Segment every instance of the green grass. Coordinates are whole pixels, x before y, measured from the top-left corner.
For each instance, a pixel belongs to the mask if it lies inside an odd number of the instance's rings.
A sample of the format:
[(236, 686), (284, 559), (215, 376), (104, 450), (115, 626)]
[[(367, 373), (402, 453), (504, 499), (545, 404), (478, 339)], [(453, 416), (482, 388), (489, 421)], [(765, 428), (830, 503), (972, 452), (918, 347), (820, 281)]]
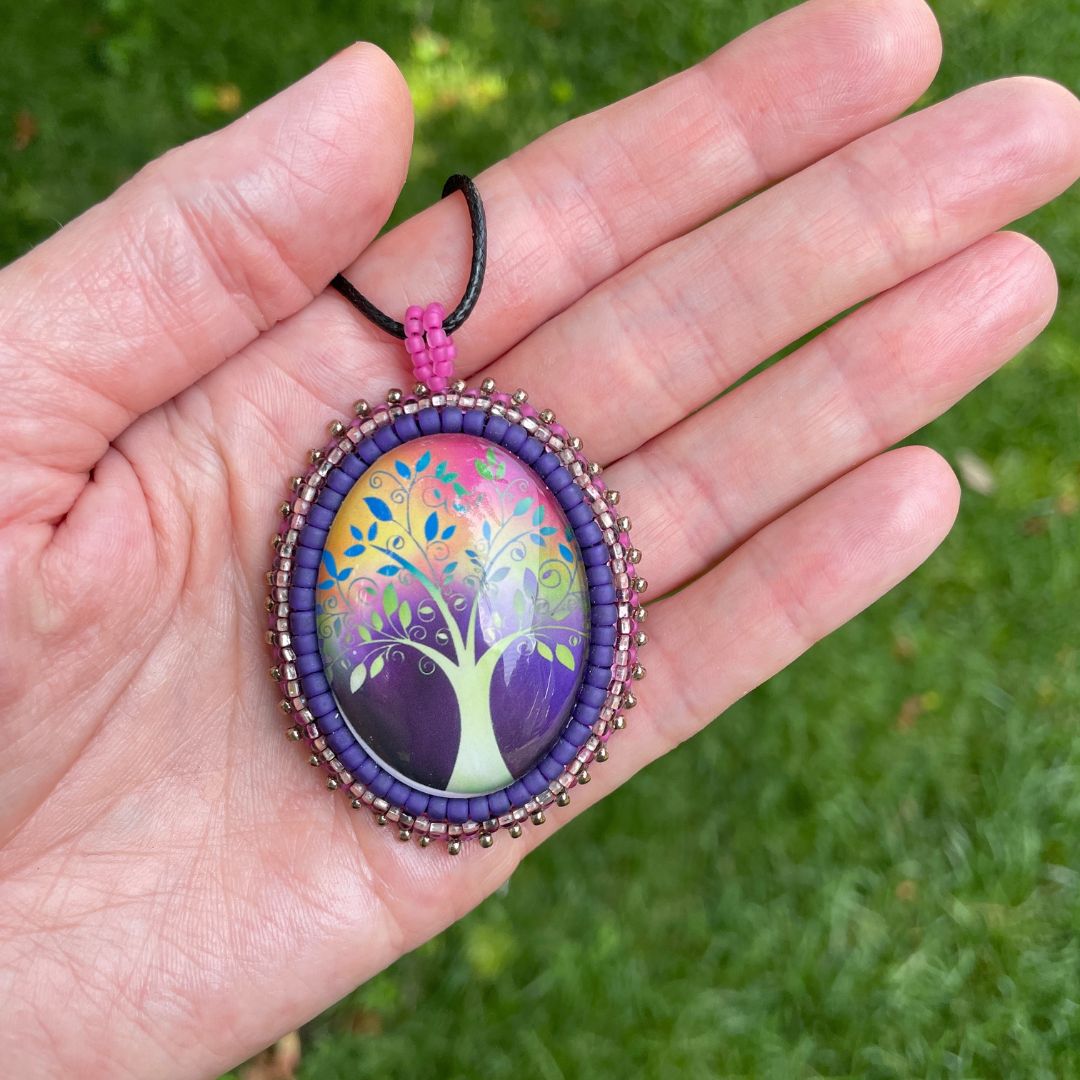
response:
[[(1080, 201), (1075, 192), (1022, 225), (1054, 254), (1062, 280), (1062, 306), (1048, 332), (1016, 363), (919, 436), (954, 461), (965, 448), (990, 465), (998, 485), (990, 496), (967, 492), (955, 533), (928, 565), (881, 603), (555, 838), (477, 911), (306, 1027), (301, 1077), (322, 1080), (360, 1076), (520, 1077), (1063, 1077), (1080, 1075), (1080, 742), (1080, 644), (1076, 634), (1080, 568)], [(431, 200), (449, 171), (475, 171), (562, 119), (605, 103), (690, 63), (783, 3), (619, 0), (462, 3), (250, 0), (247, 4), (41, 1), (5, 11), (9, 46), (0, 75), (1, 257), (10, 259), (108, 191), (151, 156), (223, 122), (237, 94), (246, 108), (358, 36), (377, 40), (401, 63), (415, 91), (419, 117), (413, 172), (395, 219)], [(1079, 0), (941, 0), (947, 59), (928, 101), (996, 75), (1029, 71), (1068, 81), (1080, 52)], [(703, 812), (698, 829), (673, 828), (650, 807), (659, 803), (673, 822)]]

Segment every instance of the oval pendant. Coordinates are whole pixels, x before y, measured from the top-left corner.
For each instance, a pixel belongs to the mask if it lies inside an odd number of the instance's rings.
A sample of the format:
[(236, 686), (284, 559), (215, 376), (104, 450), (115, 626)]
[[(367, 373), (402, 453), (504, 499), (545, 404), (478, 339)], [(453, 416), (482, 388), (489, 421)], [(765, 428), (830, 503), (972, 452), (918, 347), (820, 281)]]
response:
[(629, 521), (614, 512), (617, 497), (550, 412), (529, 408), (524, 392), (497, 395), (488, 380), (478, 391), (456, 383), (448, 391), (405, 398), (395, 390), (374, 410), (359, 402), (355, 422), (332, 424), (333, 442), (312, 454), (313, 469), (294, 482), (295, 498), (281, 508), (287, 520), (275, 540), (270, 632), (284, 709), (299, 718), (290, 737), (310, 740), (313, 763), (329, 770), (328, 787), (346, 789), (354, 808), (370, 807), (380, 824), (396, 823), (401, 839), (445, 839), (455, 855), (469, 836), (489, 847), (500, 828), (520, 837), (525, 821), (541, 824), (549, 804), (567, 804), (571, 787), (588, 781), (590, 763), (607, 759), (607, 740), (635, 701), (628, 684), (643, 673), (635, 653), (644, 640), (638, 596), (646, 586), (633, 569), (641, 555), (629, 544)]

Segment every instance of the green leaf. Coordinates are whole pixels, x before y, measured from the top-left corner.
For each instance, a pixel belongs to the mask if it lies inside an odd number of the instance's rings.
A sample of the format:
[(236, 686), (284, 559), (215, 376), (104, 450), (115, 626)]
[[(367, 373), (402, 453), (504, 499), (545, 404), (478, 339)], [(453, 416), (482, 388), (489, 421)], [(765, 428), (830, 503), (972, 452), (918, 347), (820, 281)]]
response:
[(367, 676), (367, 670), (364, 664), (360, 663), (354, 667), (350, 675), (349, 684), (350, 690), (353, 694), (361, 688)]
[(522, 498), (515, 506), (513, 510), (513, 515), (518, 516), (525, 515), (532, 505), (533, 500), (530, 498)]
[(553, 654), (551, 649), (546, 643), (537, 641), (536, 653), (549, 662), (553, 660)]
[(493, 480), (493, 475), (490, 467), (484, 460), (477, 460), (475, 463), (476, 472), (483, 478), (489, 480)]
[(389, 584), (384, 591), (382, 599), (383, 610), (389, 618), (398, 607), (398, 597), (393, 584)]
[(408, 601), (403, 601), (400, 606), (399, 611), (400, 622), (403, 629), (407, 630), (411, 624), (412, 620), (412, 614), (410, 605)]
[(379, 675), (383, 669), (385, 664), (384, 656), (378, 655), (371, 663), (370, 675), (373, 679)]
[(381, 615), (377, 612), (372, 612), (371, 618), (370, 620), (373, 627), (377, 632), (381, 632), (385, 626)]
[(572, 671), (575, 669), (575, 662), (573, 654), (566, 644), (558, 643), (555, 650), (555, 655), (561, 664)]
[(362, 624), (359, 624), (356, 629), (359, 636), (363, 641), (370, 643), (372, 639), (372, 635), (368, 627)]

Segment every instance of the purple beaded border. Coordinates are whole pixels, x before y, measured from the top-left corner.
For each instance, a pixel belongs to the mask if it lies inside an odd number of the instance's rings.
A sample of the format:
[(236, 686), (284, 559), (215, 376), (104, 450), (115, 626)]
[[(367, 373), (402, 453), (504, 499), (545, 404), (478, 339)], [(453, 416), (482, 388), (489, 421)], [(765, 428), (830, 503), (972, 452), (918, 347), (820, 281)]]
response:
[[(567, 805), (571, 787), (589, 781), (589, 764), (606, 760), (609, 735), (626, 724), (622, 712), (637, 703), (628, 683), (645, 675), (635, 653), (646, 639), (639, 627), (646, 614), (638, 599), (648, 584), (632, 572), (641, 555), (629, 542), (630, 521), (612, 511), (619, 497), (598, 478), (600, 468), (581, 453), (581, 441), (569, 435), (548, 410), (533, 411), (523, 390), (499, 395), (489, 379), (476, 391), (457, 380), (446, 393), (432, 393), (419, 384), (413, 397), (391, 389), (384, 405), (356, 402), (354, 423), (331, 422), (331, 443), (311, 453), (312, 470), (292, 482), (295, 497), (280, 507), (285, 523), (274, 539), (276, 558), (268, 574), (270, 626), (266, 636), (276, 655), (271, 674), (282, 690), (281, 708), (300, 721), (287, 732), (292, 739), (310, 741), (312, 765), (328, 768), (327, 787), (346, 789), (356, 810), (368, 806), (380, 824), (394, 822), (403, 841), (418, 835), (421, 846), (444, 838), (452, 855), (459, 853), (462, 840), (477, 836), (487, 848), (502, 827), (518, 838), (525, 820), (542, 825), (548, 805)], [(578, 540), (590, 586), (592, 639), (585, 672), (569, 720), (551, 750), (529, 773), (502, 790), (473, 798), (433, 797), (390, 775), (366, 752), (341, 717), (322, 670), (314, 619), (316, 577), (328, 529), (347, 492), (373, 461), (400, 444), (425, 435), (463, 431), (488, 440), (524, 460), (555, 496)]]

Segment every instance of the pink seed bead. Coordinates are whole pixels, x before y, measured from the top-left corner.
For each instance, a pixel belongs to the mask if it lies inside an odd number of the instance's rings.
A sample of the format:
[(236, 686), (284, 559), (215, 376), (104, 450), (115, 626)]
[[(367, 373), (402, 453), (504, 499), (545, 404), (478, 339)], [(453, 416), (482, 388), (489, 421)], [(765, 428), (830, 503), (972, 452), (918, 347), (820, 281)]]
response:
[(414, 319), (421, 320), (423, 313), (423, 309), (418, 305), (410, 305), (407, 309), (405, 315), (406, 320)]
[(405, 341), (405, 347), (408, 353), (415, 354), (425, 351), (426, 347), (422, 337), (418, 335), (409, 335)]
[(448, 378), (452, 373), (452, 364), (448, 361), (436, 361), (434, 365), (434, 370), (437, 375)]
[(432, 391), (438, 393), (443, 392), (447, 389), (448, 381), (445, 377), (441, 377), (436, 375), (429, 380), (429, 386)]
[(441, 328), (445, 313), (441, 304), (434, 303), (428, 305), (423, 314), (423, 325), (427, 329)]
[(422, 364), (414, 367), (414, 373), (418, 380), (426, 382), (434, 372), (430, 364)]
[(443, 347), (448, 350), (447, 354), (448, 358), (451, 362), (456, 358), (457, 353), (455, 344), (451, 341), (448, 341), (447, 345)]
[(423, 331), (422, 321), (420, 317), (410, 317), (405, 320), (404, 324), (406, 335), (421, 335)]
[(445, 331), (440, 326), (427, 330), (426, 339), (429, 347), (443, 345), (447, 343), (449, 339)]

